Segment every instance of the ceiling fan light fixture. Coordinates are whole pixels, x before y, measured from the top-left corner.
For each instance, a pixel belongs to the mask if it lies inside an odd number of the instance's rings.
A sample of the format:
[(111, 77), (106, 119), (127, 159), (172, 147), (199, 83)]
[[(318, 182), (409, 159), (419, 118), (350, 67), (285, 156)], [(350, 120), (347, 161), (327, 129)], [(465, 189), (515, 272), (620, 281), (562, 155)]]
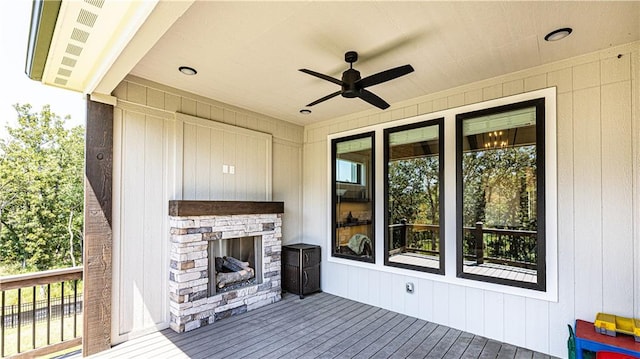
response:
[(544, 37), (545, 41), (550, 41), (548, 42), (557, 41), (563, 39), (570, 35), (572, 32), (572, 28), (563, 28), (554, 30), (549, 33)]
[(197, 74), (197, 72), (194, 68), (186, 66), (180, 66), (178, 70), (183, 74), (186, 75), (191, 76)]

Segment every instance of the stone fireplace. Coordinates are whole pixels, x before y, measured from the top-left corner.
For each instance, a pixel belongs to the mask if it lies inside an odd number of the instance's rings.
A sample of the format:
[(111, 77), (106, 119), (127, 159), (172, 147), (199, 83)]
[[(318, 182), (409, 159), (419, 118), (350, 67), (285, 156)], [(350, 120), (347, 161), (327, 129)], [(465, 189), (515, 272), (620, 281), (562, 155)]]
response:
[(170, 327), (177, 332), (189, 331), (233, 315), (243, 313), (279, 301), (281, 297), (281, 247), (283, 202), (205, 201), (169, 201), (170, 243), (169, 293), (171, 322)]

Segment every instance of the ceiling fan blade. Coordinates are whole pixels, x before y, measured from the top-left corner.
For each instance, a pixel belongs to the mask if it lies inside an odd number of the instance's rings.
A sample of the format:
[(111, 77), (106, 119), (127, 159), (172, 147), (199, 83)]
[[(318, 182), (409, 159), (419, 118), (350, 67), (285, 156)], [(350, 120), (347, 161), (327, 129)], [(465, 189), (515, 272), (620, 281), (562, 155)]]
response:
[(390, 105), (385, 101), (384, 100), (368, 90), (362, 89), (359, 93), (358, 97), (372, 105), (373, 105), (381, 109), (387, 109)]
[(342, 81), (326, 75), (310, 70), (306, 69), (299, 69), (299, 71), (303, 72), (308, 74), (325, 80), (336, 84), (342, 86), (343, 82)]
[(397, 78), (405, 75), (414, 71), (413, 67), (410, 65), (405, 65), (398, 67), (380, 72), (376, 74), (366, 77), (358, 81), (357, 85), (363, 88), (375, 85)]
[(323, 102), (336, 96), (341, 94), (341, 91), (336, 91), (336, 92), (321, 98), (305, 106), (309, 107), (313, 106), (319, 103)]

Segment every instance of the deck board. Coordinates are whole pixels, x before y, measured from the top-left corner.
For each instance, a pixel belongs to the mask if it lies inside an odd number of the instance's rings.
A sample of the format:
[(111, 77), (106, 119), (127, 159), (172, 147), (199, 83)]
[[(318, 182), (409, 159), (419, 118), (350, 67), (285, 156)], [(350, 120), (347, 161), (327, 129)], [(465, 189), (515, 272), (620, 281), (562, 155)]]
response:
[(440, 325), (324, 293), (318, 293), (299, 299), (297, 295), (285, 294), (282, 301), (246, 313), (222, 320), (187, 333), (176, 333), (168, 329), (131, 340), (90, 357), (98, 359), (121, 358), (225, 358), (229, 357), (246, 358), (424, 358), (467, 359), (494, 358), (515, 359), (546, 359), (551, 357), (530, 350), (513, 346)]

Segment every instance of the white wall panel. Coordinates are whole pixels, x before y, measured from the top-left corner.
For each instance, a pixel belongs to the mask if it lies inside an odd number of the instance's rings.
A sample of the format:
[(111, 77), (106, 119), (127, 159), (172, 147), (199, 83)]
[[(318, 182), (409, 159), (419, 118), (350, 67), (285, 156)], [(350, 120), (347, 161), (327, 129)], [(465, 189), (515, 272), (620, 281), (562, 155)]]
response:
[[(282, 229), (283, 233), (283, 244), (287, 244), (298, 243), (302, 241), (302, 150), (300, 145), (284, 141), (274, 140), (273, 147), (273, 158), (278, 160), (273, 161), (273, 168), (272, 197), (274, 201), (283, 201), (285, 209), (284, 219), (286, 224)], [(259, 179), (253, 179), (254, 182)]]
[(502, 341), (504, 340), (505, 324), (505, 316), (504, 295), (505, 294), (491, 291), (483, 291), (484, 297), (482, 315), (483, 315), (482, 324), (484, 332), (475, 332), (471, 326), (467, 329), (470, 331), (497, 340)]
[(631, 81), (623, 81), (602, 86), (601, 98), (602, 122), (602, 196), (603, 200), (602, 213), (602, 233), (603, 311), (623, 316), (630, 316), (633, 311), (633, 286), (627, 285), (633, 281), (633, 271), (619, 272), (619, 268), (633, 268), (633, 239), (632, 196), (627, 195), (633, 191), (632, 184), (633, 161), (632, 152), (631, 99)]
[(602, 309), (603, 296), (602, 271), (602, 182), (600, 104), (600, 87), (592, 87), (575, 91), (573, 99), (574, 107), (573, 122), (574, 134), (574, 207), (575, 257), (576, 263), (580, 265), (579, 270), (575, 270), (575, 308), (576, 317), (583, 319), (589, 319)]
[(384, 284), (388, 289), (386, 290), (390, 293), (391, 303), (391, 310), (400, 313), (405, 313), (405, 305), (404, 296), (406, 295), (405, 284), (405, 277), (392, 273), (389, 282)]
[(526, 319), (520, 325), (524, 324), (525, 328), (525, 333), (526, 347), (540, 352), (547, 353), (549, 350), (549, 323), (548, 302), (536, 299), (526, 298), (525, 301), (525, 311)]
[(527, 320), (526, 313), (526, 298), (512, 295), (505, 294), (503, 298), (504, 307), (503, 308), (504, 315), (503, 320), (503, 325), (504, 331), (503, 336), (503, 340), (518, 346), (526, 346), (526, 334), (525, 321)]
[(114, 331), (114, 342), (128, 338), (131, 333), (142, 332), (159, 327), (168, 321), (167, 304), (157, 299), (167, 296), (167, 277), (164, 272), (149, 269), (164, 267), (167, 262), (166, 226), (157, 219), (167, 217), (166, 193), (169, 189), (166, 162), (171, 155), (167, 148), (167, 136), (172, 121), (147, 114), (128, 110), (117, 110), (123, 115), (117, 117), (114, 126), (114, 165), (114, 173), (119, 173), (114, 178), (114, 203), (118, 204), (114, 208), (114, 246), (117, 250), (114, 257), (114, 269), (117, 280), (117, 295), (114, 311), (115, 322), (117, 326)]
[[(167, 206), (164, 200), (164, 196), (158, 194), (165, 193), (165, 186), (164, 165), (166, 161), (152, 161), (145, 158), (144, 165), (144, 176), (143, 243), (143, 263), (142, 280), (144, 305), (143, 316), (143, 327), (150, 327), (167, 320), (165, 313), (167, 308), (163, 301), (157, 301), (158, 296), (163, 297), (168, 296), (167, 289), (166, 274), (160, 271), (145, 270), (148, 268), (155, 268), (163, 266), (166, 262), (166, 256), (163, 249), (167, 246), (163, 240), (166, 227), (158, 224), (156, 219), (167, 216)], [(156, 140), (164, 138), (165, 120), (146, 115), (144, 139), (144, 151), (145, 157), (155, 154), (164, 154), (164, 141)]]
[[(285, 200), (284, 234), (300, 240), (302, 197), (302, 127), (254, 114), (201, 97), (130, 76), (117, 89), (118, 104), (114, 110), (114, 221), (114, 273), (113, 322), (112, 342), (117, 343), (169, 326), (167, 285), (169, 263), (168, 218), (168, 201), (172, 199), (229, 199), (270, 200), (273, 177), (280, 179), (288, 178), (289, 182), (281, 181), (276, 185), (278, 200)], [(243, 125), (248, 128), (233, 127), (186, 115), (216, 116), (223, 121), (223, 111), (225, 120)], [(222, 164), (235, 165), (236, 175), (222, 173)], [(279, 175), (272, 175), (271, 162), (278, 162)], [(275, 131), (270, 133), (256, 132), (260, 128)], [(272, 152), (272, 142), (277, 142), (277, 151)]]
[[(183, 147), (183, 199), (208, 200), (271, 200), (272, 146), (272, 136), (267, 134), (179, 114), (177, 118), (177, 126), (183, 125), (184, 131), (184, 137), (178, 140), (178, 145)], [(221, 141), (222, 146), (214, 144)], [(220, 188), (222, 197), (213, 196), (220, 194)]]
[[(466, 317), (465, 330), (475, 333), (479, 335), (484, 335), (485, 320), (490, 318), (485, 318), (485, 309), (488, 305), (485, 308), (485, 297), (484, 295), (485, 291), (475, 288), (464, 288), (465, 290), (465, 295), (466, 299), (465, 304), (465, 313)], [(483, 308), (482, 311), (478, 309)]]
[(390, 291), (391, 285), (391, 281), (394, 276), (390, 273), (379, 273), (378, 278), (378, 282), (376, 286), (378, 290), (379, 295), (380, 305), (383, 308), (391, 309), (393, 306), (393, 300), (391, 290)]
[(123, 231), (122, 237), (132, 239), (122, 242), (120, 254), (122, 269), (120, 274), (121, 282), (120, 307), (121, 329), (120, 334), (127, 333), (141, 326), (143, 322), (142, 317), (144, 310), (144, 268), (143, 263), (140, 259), (140, 253), (143, 253), (144, 215), (144, 191), (139, 189), (144, 189), (144, 171), (139, 170), (144, 167), (144, 141), (139, 141), (145, 137), (145, 116), (141, 114), (126, 113), (127, 120), (123, 127), (123, 152), (125, 156), (123, 163), (122, 176), (125, 180), (122, 189), (121, 201), (122, 205), (120, 217)]
[(380, 300), (380, 296), (378, 283), (379, 277), (379, 272), (374, 270), (367, 270), (367, 286), (368, 288), (366, 301), (365, 303), (376, 306), (381, 307)]
[(434, 297), (433, 293), (434, 291), (434, 282), (430, 280), (424, 279), (419, 279), (416, 285), (416, 296), (420, 298), (419, 314), (419, 318), (429, 321), (433, 321), (433, 317)]
[[(640, 69), (640, 43), (635, 43), (432, 94), (391, 107), (391, 111), (370, 111), (305, 126), (303, 189), (304, 209), (304, 240), (322, 245), (326, 254), (329, 236), (327, 168), (327, 135), (402, 118), (444, 110), (461, 103), (468, 104), (546, 87), (556, 87), (557, 113), (557, 208), (548, 211), (557, 210), (557, 239), (558, 299), (535, 299), (529, 296), (448, 283), (431, 274), (419, 273), (405, 275), (406, 271), (386, 268), (380, 263), (367, 267), (368, 298), (363, 300), (449, 326), (462, 327), (473, 333), (566, 358), (567, 324), (573, 324), (576, 319), (593, 320), (598, 311), (606, 311), (621, 315), (638, 316), (640, 305), (640, 278), (637, 274), (640, 260), (640, 204), (639, 174), (640, 131)], [(323, 255), (323, 274), (332, 278), (323, 278), (323, 289), (332, 294), (335, 288), (342, 296), (347, 295), (345, 274), (350, 266), (363, 267), (346, 261), (330, 261)], [(400, 302), (407, 280), (416, 283), (416, 293)], [(360, 290), (354, 293), (354, 299), (362, 295)], [(419, 311), (413, 314), (417, 302)]]
[(456, 285), (449, 285), (449, 307), (448, 309), (449, 313), (449, 317), (448, 322), (451, 327), (462, 330), (466, 330), (466, 315), (467, 305), (466, 300), (467, 300), (465, 287), (460, 286)]
[[(557, 323), (573, 324), (575, 317), (574, 304), (575, 294), (574, 290), (575, 280), (574, 270), (575, 266), (574, 249), (574, 220), (573, 201), (574, 195), (573, 180), (573, 96), (571, 92), (558, 93), (558, 116), (557, 120), (558, 142), (558, 188), (563, 189), (558, 194), (558, 240), (558, 247), (559, 253), (565, 253), (558, 262), (559, 274), (559, 301), (555, 303), (550, 303), (549, 308), (550, 318), (554, 318)], [(566, 325), (549, 325), (551, 355), (560, 356), (565, 353), (566, 337), (568, 330)], [(571, 71), (559, 71), (554, 79), (558, 78), (559, 83), (570, 84)], [(558, 85), (559, 90), (565, 85)]]
[(420, 287), (422, 284), (418, 279), (411, 278), (406, 281), (414, 284), (414, 290), (413, 294), (405, 292), (403, 296), (404, 300), (403, 309), (405, 314), (414, 317), (419, 318), (420, 316), (421, 306), (424, 305), (423, 300), (422, 301), (423, 296), (419, 295), (419, 291), (424, 289)]
[(434, 282), (433, 285), (432, 299), (433, 301), (433, 321), (437, 323), (449, 323), (449, 284), (440, 282)]

